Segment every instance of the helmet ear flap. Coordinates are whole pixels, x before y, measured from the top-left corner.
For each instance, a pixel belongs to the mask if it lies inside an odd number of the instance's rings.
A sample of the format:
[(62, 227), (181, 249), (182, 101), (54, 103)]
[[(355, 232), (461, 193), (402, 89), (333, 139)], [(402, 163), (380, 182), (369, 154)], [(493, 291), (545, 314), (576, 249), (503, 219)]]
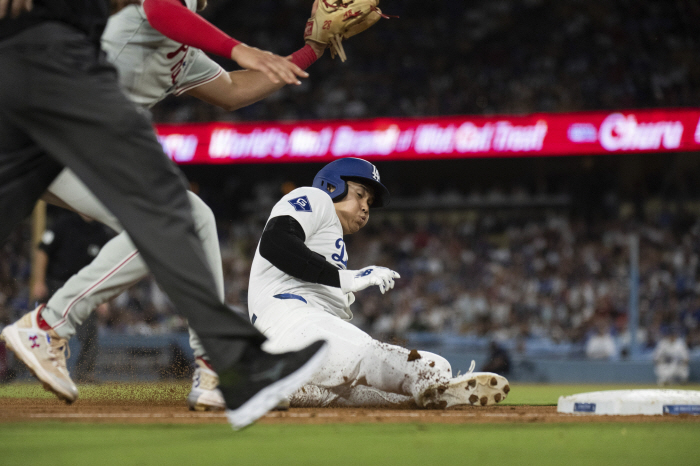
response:
[(335, 185), (325, 180), (321, 180), (321, 188), (327, 192), (330, 193), (334, 193), (337, 188)]
[(320, 178), (315, 181), (315, 186), (326, 192), (330, 196), (334, 203), (340, 201), (344, 198), (347, 193), (347, 185), (342, 178), (338, 177), (337, 180), (341, 183), (332, 182), (324, 178)]

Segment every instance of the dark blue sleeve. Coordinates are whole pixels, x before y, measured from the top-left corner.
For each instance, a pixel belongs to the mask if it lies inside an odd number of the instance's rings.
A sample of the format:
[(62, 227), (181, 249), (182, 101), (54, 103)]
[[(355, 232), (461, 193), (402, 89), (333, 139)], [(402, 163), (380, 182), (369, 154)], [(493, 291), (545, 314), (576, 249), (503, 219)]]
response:
[(282, 271), (298, 279), (308, 282), (321, 284), (334, 287), (340, 287), (340, 280), (337, 268), (325, 260), (323, 256), (309, 249), (304, 242), (305, 238), (304, 230), (297, 220), (290, 216), (279, 216), (269, 220), (262, 235), (259, 248), (261, 256)]

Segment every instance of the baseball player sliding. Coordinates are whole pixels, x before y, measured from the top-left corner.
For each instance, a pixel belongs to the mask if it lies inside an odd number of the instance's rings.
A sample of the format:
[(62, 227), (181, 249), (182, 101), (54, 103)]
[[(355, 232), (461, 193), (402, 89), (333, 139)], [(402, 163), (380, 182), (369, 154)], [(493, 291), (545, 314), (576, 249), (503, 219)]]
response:
[(385, 267), (371, 266), (358, 270), (347, 270), (348, 253), (343, 237), (356, 232), (368, 223), (371, 208), (381, 207), (389, 203), (389, 192), (381, 182), (376, 167), (363, 159), (345, 158), (330, 163), (318, 172), (311, 187), (298, 188), (283, 197), (273, 208), (261, 238), (252, 264), (249, 288), (249, 315), (253, 324), (267, 337), (266, 350), (276, 352), (298, 349), (317, 339), (325, 339), (330, 344), (330, 354), (323, 368), (314, 375), (309, 383), (292, 397), (292, 405), (313, 406), (343, 405), (356, 406), (403, 404), (412, 400), (421, 408), (443, 408), (465, 404), (490, 405), (505, 400), (510, 388), (506, 379), (498, 374), (470, 372), (454, 378), (448, 360), (432, 353), (411, 351), (404, 348), (379, 342), (348, 322), (352, 317), (350, 306), (354, 300), (353, 292), (377, 285), (383, 294), (392, 289), (399, 274)]
[[(179, 95), (186, 93), (229, 110), (234, 110), (262, 99), (286, 85), (299, 83), (297, 76), (307, 76), (302, 69), (311, 65), (325, 51), (324, 37), (313, 36), (304, 47), (285, 59), (281, 57), (246, 46), (229, 37), (195, 13), (207, 3), (201, 0), (144, 0), (143, 5), (127, 7), (110, 18), (102, 39), (103, 48), (118, 70), (121, 84), (128, 97), (143, 108), (151, 107), (169, 94)], [(43, 324), (50, 326), (60, 337), (60, 347), (65, 349), (65, 342), (75, 334), (77, 328), (96, 307), (114, 297), (148, 274), (148, 270), (136, 248), (117, 220), (73, 173), (66, 169), (55, 180), (44, 197), (48, 202), (65, 207), (108, 225), (120, 234), (106, 244), (92, 263), (70, 279), (37, 313)], [(218, 378), (209, 365), (203, 346), (195, 334), (190, 332), (197, 363), (192, 392), (187, 400), (191, 409), (224, 409), (224, 399), (217, 388)], [(203, 243), (208, 263), (214, 275), (220, 300), (224, 299), (224, 283), (218, 239), (213, 213), (203, 201), (190, 192), (189, 198), (197, 232)], [(79, 392), (66, 371), (64, 354), (62, 349), (55, 357), (56, 370), (61, 373), (60, 397), (71, 401), (77, 398)], [(251, 69), (227, 73), (205, 54), (202, 50), (236, 60), (240, 65)], [(312, 19), (316, 17), (314, 4)]]

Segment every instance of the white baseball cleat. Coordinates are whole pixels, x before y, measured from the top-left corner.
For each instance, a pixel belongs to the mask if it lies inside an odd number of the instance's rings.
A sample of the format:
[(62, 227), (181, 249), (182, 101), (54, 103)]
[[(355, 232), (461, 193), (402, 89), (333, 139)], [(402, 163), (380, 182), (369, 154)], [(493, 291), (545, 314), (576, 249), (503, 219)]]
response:
[(19, 320), (13, 324), (5, 327), (0, 336), (7, 346), (29, 369), (31, 373), (41, 381), (45, 389), (52, 392), (69, 404), (75, 401), (78, 397), (78, 389), (70, 377), (66, 365), (66, 352), (68, 345), (68, 340), (59, 337), (54, 330), (43, 330), (39, 328), (38, 320), (39, 312), (44, 308), (43, 304), (26, 314)]
[(197, 411), (214, 411), (223, 410), (226, 408), (224, 399), (222, 393), (218, 388), (219, 382), (219, 377), (202, 358), (196, 358), (195, 362), (197, 366), (193, 375), (193, 381), (191, 391), (187, 398), (187, 403), (190, 410)]
[[(222, 393), (218, 388), (219, 380), (218, 376), (202, 358), (196, 358), (195, 362), (198, 367), (194, 370), (192, 387), (187, 399), (188, 406), (191, 411), (220, 411), (226, 408), (224, 399)], [(277, 411), (287, 411), (290, 407), (290, 403), (289, 399), (285, 398), (273, 409)]]
[(436, 409), (445, 409), (453, 406), (466, 405), (488, 406), (499, 403), (505, 399), (510, 391), (510, 387), (506, 378), (497, 374), (488, 372), (472, 372), (475, 365), (473, 360), (469, 370), (466, 374), (451, 379), (446, 383), (431, 385), (421, 396), (419, 405), (425, 408)]

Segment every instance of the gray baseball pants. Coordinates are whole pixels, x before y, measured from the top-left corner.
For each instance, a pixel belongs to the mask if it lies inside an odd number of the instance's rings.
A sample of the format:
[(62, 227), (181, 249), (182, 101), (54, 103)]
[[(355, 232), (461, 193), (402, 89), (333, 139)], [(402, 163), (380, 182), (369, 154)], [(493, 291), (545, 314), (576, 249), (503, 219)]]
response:
[[(92, 379), (95, 366), (99, 351), (98, 332), (98, 322), (97, 315), (93, 313), (86, 318), (77, 329), (75, 333), (81, 345), (75, 368), (75, 377), (78, 381), (82, 381)], [(46, 282), (51, 295), (60, 289), (66, 281), (47, 278)]]
[(184, 181), (178, 169), (164, 154), (147, 119), (121, 92), (114, 68), (105, 61), (98, 45), (87, 40), (84, 34), (62, 23), (46, 22), (0, 42), (0, 199), (0, 240), (5, 239), (15, 225), (29, 214), (35, 202), (49, 186), (64, 166), (70, 168), (115, 217), (127, 232), (148, 267), (180, 313), (184, 315), (199, 337), (217, 372), (226, 370), (239, 360), (246, 347), (259, 345), (265, 338), (246, 319), (230, 311), (221, 301), (200, 240), (197, 236)]
[[(106, 243), (92, 262), (73, 276), (50, 298), (41, 314), (44, 318), (62, 338), (71, 338), (76, 332), (76, 328), (83, 323), (99, 305), (115, 297), (149, 274), (149, 270), (135, 246), (118, 221), (78, 178), (70, 169), (64, 169), (49, 187), (47, 191), (50, 195), (47, 200), (52, 203), (56, 200), (75, 211), (107, 225), (119, 234)], [(221, 263), (221, 258), (215, 219), (211, 210), (198, 196), (188, 191), (196, 232), (202, 243), (207, 263), (213, 274), (219, 299), (224, 302), (224, 281)], [(196, 357), (204, 357), (206, 353), (198, 337), (190, 327), (190, 344)]]

